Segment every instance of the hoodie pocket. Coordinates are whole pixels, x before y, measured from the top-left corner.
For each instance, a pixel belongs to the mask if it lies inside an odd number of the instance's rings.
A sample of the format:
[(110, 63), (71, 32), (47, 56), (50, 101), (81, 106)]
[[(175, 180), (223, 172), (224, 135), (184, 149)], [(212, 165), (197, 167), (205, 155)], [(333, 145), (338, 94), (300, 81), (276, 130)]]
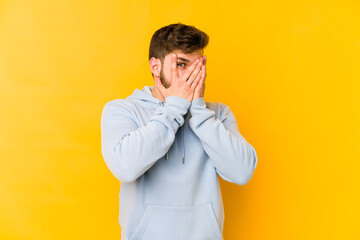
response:
[(206, 204), (185, 206), (148, 205), (137, 227), (129, 240), (167, 240), (171, 239), (188, 240), (223, 240), (222, 235), (213, 210), (211, 202)]

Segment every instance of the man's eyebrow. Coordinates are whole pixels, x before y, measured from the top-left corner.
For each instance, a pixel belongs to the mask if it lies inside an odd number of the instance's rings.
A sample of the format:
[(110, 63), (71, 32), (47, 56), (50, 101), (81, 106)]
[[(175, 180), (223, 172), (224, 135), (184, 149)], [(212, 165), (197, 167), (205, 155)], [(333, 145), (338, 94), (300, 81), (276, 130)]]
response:
[(178, 58), (178, 59), (183, 61), (186, 62), (190, 62), (190, 60), (185, 58), (179, 57)]

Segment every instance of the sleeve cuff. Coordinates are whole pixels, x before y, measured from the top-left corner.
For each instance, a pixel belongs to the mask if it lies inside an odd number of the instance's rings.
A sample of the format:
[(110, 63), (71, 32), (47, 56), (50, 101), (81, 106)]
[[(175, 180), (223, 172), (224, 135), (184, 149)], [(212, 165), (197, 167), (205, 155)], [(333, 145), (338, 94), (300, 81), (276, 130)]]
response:
[(192, 100), (191, 105), (191, 106), (206, 107), (206, 104), (204, 100), (204, 97), (200, 97), (202, 98), (197, 98)]
[(169, 96), (165, 98), (166, 105), (167, 104), (172, 105), (174, 105), (178, 108), (181, 109), (181, 114), (184, 115), (188, 110), (191, 104), (192, 103), (184, 98), (177, 96)]

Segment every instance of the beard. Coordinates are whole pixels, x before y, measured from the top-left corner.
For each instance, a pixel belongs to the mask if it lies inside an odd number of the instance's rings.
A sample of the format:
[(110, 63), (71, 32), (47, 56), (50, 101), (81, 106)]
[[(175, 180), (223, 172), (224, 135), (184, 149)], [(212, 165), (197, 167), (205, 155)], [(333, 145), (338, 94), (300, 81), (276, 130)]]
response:
[(172, 84), (168, 81), (167, 80), (165, 77), (164, 73), (163, 72), (163, 68), (161, 68), (160, 75), (160, 80), (162, 84), (165, 88), (169, 88), (171, 85)]

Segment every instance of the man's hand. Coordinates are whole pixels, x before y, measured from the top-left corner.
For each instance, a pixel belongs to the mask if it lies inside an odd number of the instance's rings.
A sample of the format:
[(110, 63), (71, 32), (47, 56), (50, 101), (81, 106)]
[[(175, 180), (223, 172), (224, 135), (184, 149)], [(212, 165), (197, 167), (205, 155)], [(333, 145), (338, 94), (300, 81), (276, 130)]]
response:
[(156, 80), (159, 89), (164, 98), (168, 96), (178, 96), (184, 98), (190, 102), (192, 101), (194, 95), (195, 89), (201, 79), (202, 73), (201, 69), (203, 65), (201, 59), (196, 59), (183, 75), (180, 77), (177, 68), (177, 55), (173, 54), (171, 61), (171, 85), (169, 88), (165, 88), (161, 83), (159, 79)]
[(205, 55), (203, 58), (204, 63), (202, 67), (201, 76), (200, 80), (195, 89), (195, 90), (194, 94), (193, 99), (204, 97), (205, 85), (205, 79), (207, 74), (206, 73), (206, 64), (207, 58)]

